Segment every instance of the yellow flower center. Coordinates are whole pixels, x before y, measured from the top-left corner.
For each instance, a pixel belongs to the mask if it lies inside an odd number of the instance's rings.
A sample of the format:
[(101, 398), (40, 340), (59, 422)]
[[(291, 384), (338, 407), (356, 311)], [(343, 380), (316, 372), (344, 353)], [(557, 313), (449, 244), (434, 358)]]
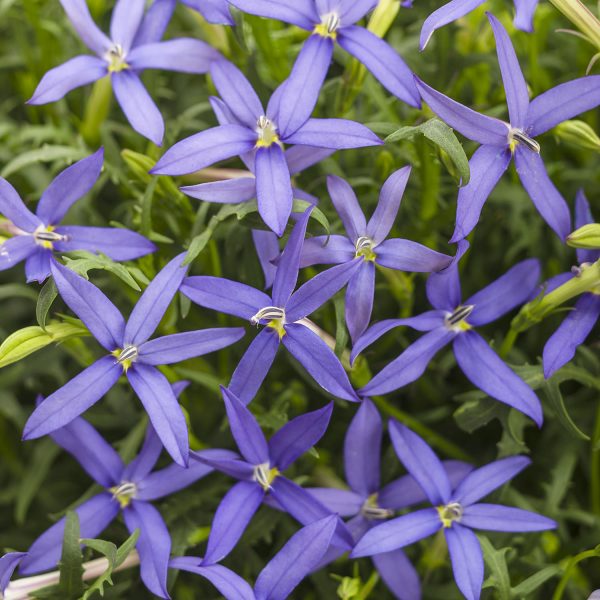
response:
[(355, 246), (355, 257), (362, 257), (366, 261), (374, 262), (377, 256), (373, 249), (375, 245), (373, 241), (369, 237), (363, 236), (357, 239)]
[(323, 15), (321, 23), (315, 26), (313, 33), (326, 38), (330, 38), (335, 41), (337, 38), (337, 31), (341, 22), (339, 15), (336, 13), (328, 13), (330, 14)]
[(123, 49), (119, 44), (115, 44), (113, 47), (108, 50), (104, 56), (105, 59), (108, 63), (108, 69), (109, 73), (118, 72), (125, 70), (130, 68), (130, 65), (126, 62), (125, 57), (125, 53)]
[(131, 366), (133, 362), (135, 362), (138, 356), (138, 351), (137, 347), (131, 345), (127, 345), (122, 349), (117, 349), (111, 353), (117, 358), (116, 362), (121, 364), (125, 373)]
[(53, 226), (48, 226), (46, 227), (42, 225), (35, 230), (33, 234), (34, 240), (36, 244), (47, 249), (53, 249), (53, 244), (56, 242), (68, 240), (68, 236), (62, 235), (55, 232)]
[(113, 498), (117, 500), (122, 508), (126, 508), (137, 495), (137, 487), (135, 483), (129, 482), (124, 482), (114, 487), (108, 489), (113, 494)]
[(265, 492), (269, 491), (271, 488), (271, 484), (280, 473), (276, 467), (271, 468), (270, 463), (264, 463), (259, 465), (255, 466), (254, 470), (253, 479), (262, 487)]
[(278, 144), (281, 145), (277, 132), (277, 127), (272, 121), (265, 116), (262, 116), (258, 119), (256, 131), (258, 135), (258, 139), (256, 143), (256, 148), (267, 148), (274, 144)]
[(285, 310), (282, 308), (271, 306), (267, 306), (258, 311), (250, 320), (253, 325), (257, 325), (261, 324), (261, 321), (267, 321), (266, 326), (275, 330), (278, 334), (281, 340), (286, 333), (284, 326), (286, 322)]
[(461, 305), (456, 308), (453, 313), (448, 314), (445, 318), (445, 325), (450, 330), (458, 332), (468, 331), (472, 327), (466, 320), (474, 308), (474, 305)]
[(361, 508), (360, 514), (367, 519), (374, 520), (384, 520), (392, 517), (394, 513), (392, 510), (381, 508), (378, 504), (378, 494), (374, 493), (368, 497)]
[(534, 152), (539, 154), (541, 150), (540, 144), (535, 140), (527, 135), (523, 130), (516, 128), (510, 128), (508, 135), (509, 146), (512, 153), (514, 153), (519, 143), (521, 143)]
[(438, 506), (437, 509), (439, 517), (442, 523), (444, 528), (450, 528), (454, 522), (458, 522), (462, 519), (463, 513), (463, 507), (457, 502), (453, 502), (443, 506)]

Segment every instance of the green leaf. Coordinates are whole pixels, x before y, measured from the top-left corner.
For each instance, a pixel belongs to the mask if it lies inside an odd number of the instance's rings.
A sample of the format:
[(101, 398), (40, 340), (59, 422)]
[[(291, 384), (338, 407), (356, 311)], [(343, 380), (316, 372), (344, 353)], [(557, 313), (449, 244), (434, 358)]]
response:
[(498, 600), (511, 600), (511, 594), (510, 579), (506, 562), (506, 555), (510, 548), (503, 548), (497, 551), (485, 536), (478, 536), (483, 553), (485, 562), (491, 572), (490, 576), (483, 587), (494, 587), (497, 591), (497, 596)]
[(558, 420), (568, 433), (569, 432), (574, 438), (582, 440), (590, 441), (590, 437), (578, 428), (572, 419), (564, 403), (564, 399), (557, 382), (552, 380), (545, 382), (543, 388), (545, 393), (556, 413)]
[(55, 342), (59, 342), (72, 337), (89, 336), (89, 332), (80, 321), (78, 324), (70, 323), (51, 322), (45, 329), (38, 326), (32, 326), (24, 328), (15, 332), (6, 338), (0, 347), (0, 368), (10, 365)]
[(520, 599), (531, 598), (530, 594), (531, 594), (548, 580), (562, 573), (562, 568), (558, 565), (552, 565), (544, 568), (522, 582), (512, 589), (513, 597)]
[(468, 160), (463, 148), (451, 128), (442, 121), (436, 118), (434, 118), (418, 126), (408, 126), (402, 127), (390, 135), (385, 140), (386, 143), (412, 139), (417, 135), (422, 135), (432, 142), (448, 155), (456, 169), (462, 186), (467, 185), (470, 178), (470, 172)]
[(38, 324), (41, 328), (45, 329), (47, 316), (52, 305), (58, 295), (58, 291), (53, 278), (49, 278), (48, 280), (42, 288), (38, 297), (36, 308), (36, 317)]
[(66, 513), (66, 518), (61, 559), (59, 564), (60, 576), (58, 590), (64, 600), (72, 600), (79, 599), (84, 591), (84, 586), (82, 578), (84, 570), (82, 566), (83, 558), (80, 546), (80, 528), (78, 515), (73, 510)]
[(25, 167), (40, 162), (51, 162), (59, 160), (69, 162), (73, 162), (82, 159), (87, 155), (87, 151), (74, 148), (72, 146), (56, 145), (46, 145), (20, 154), (6, 165), (0, 174), (4, 179)]
[(108, 271), (115, 275), (132, 288), (139, 292), (141, 289), (129, 270), (125, 265), (115, 262), (107, 256), (102, 254), (95, 254), (85, 251), (70, 252), (68, 256), (63, 257), (68, 268), (81, 275), (87, 278), (88, 271), (96, 269)]

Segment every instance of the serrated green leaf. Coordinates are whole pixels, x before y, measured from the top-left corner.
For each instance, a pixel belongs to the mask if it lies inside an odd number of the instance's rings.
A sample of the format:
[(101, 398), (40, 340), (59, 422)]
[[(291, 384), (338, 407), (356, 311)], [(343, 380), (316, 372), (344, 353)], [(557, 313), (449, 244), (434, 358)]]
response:
[(89, 335), (89, 332), (80, 321), (79, 324), (69, 323), (52, 322), (44, 329), (38, 326), (32, 326), (24, 328), (15, 332), (6, 338), (0, 347), (0, 368), (10, 365), (51, 344), (57, 342), (73, 337), (80, 337)]
[(511, 594), (510, 579), (508, 569), (506, 562), (506, 555), (510, 550), (510, 548), (503, 548), (497, 551), (485, 536), (478, 537), (483, 553), (485, 562), (487, 565), (491, 574), (483, 587), (494, 587), (497, 592), (497, 596), (498, 600), (511, 600)]
[(141, 291), (140, 287), (126, 266), (120, 263), (115, 262), (107, 256), (102, 254), (95, 254), (85, 251), (70, 252), (68, 256), (64, 256), (65, 263), (68, 268), (81, 275), (87, 278), (88, 272), (95, 269), (108, 271), (115, 275), (132, 288), (137, 291)]
[(84, 570), (82, 566), (83, 561), (83, 557), (80, 546), (80, 528), (78, 514), (72, 510), (66, 513), (61, 559), (59, 563), (60, 576), (58, 588), (62, 598), (65, 600), (75, 600), (80, 598), (84, 591), (84, 586), (82, 578)]

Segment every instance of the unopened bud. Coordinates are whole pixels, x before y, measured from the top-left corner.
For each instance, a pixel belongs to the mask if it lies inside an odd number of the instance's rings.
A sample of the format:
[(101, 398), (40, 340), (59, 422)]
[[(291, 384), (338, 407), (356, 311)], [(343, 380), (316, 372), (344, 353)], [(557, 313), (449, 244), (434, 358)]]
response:
[(585, 122), (578, 120), (569, 120), (560, 124), (555, 128), (555, 132), (558, 138), (563, 141), (578, 148), (600, 152), (600, 138), (592, 128)]
[(596, 223), (592, 223), (583, 226), (567, 236), (566, 241), (567, 245), (575, 248), (588, 249), (600, 249), (600, 224)]

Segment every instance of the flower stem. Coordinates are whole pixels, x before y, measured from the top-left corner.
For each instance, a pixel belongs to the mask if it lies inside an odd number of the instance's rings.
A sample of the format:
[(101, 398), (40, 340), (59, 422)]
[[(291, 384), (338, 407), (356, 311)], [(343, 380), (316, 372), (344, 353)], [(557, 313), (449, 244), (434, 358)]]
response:
[(591, 508), (595, 514), (600, 515), (600, 401), (596, 410), (596, 416), (594, 429), (591, 442), (591, 456), (590, 465), (591, 475), (590, 479), (591, 481), (590, 486)]
[(600, 557), (599, 547), (582, 552), (570, 558), (566, 564), (564, 573), (552, 597), (552, 600), (561, 600), (567, 585), (573, 574), (574, 569), (578, 563), (589, 558)]

